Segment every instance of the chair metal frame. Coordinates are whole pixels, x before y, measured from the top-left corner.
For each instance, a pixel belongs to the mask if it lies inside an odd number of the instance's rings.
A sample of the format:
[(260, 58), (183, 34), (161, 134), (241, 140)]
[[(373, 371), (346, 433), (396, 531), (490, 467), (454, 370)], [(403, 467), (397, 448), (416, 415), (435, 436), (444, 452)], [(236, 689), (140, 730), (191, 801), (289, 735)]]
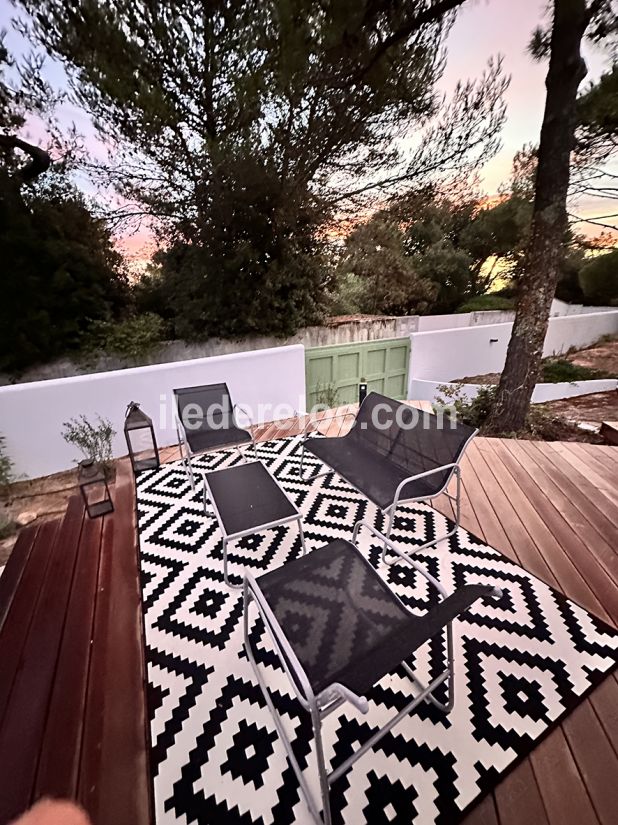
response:
[[(385, 533), (386, 538), (390, 538), (394, 524), (396, 511), (399, 506), (417, 503), (431, 502), (435, 498), (442, 494), (453, 503), (455, 512), (455, 520), (451, 529), (444, 534), (436, 538), (414, 548), (413, 552), (420, 552), (436, 545), (454, 535), (460, 527), (461, 509), (461, 470), (460, 463), (470, 442), (480, 432), (476, 428), (463, 445), (457, 461), (416, 474), (407, 477), (401, 481), (396, 490), (392, 504), (384, 508), (378, 507), (379, 511), (387, 520), (387, 525)], [(410, 483), (446, 470), (450, 470), (444, 483), (437, 492), (428, 495), (410, 498), (403, 498), (402, 494), (406, 486)], [(303, 468), (305, 448), (305, 444), (311, 434), (308, 430), (311, 420), (306, 425), (302, 438), (301, 461), (299, 471), (300, 479), (306, 482), (335, 473), (360, 494), (367, 497), (365, 492), (353, 484), (334, 468), (303, 478)], [(398, 559), (387, 557), (387, 545), (383, 545), (382, 559), (387, 564), (392, 565)], [(454, 475), (456, 479), (456, 491), (454, 496), (447, 489)], [(343, 416), (354, 415), (355, 420), (354, 427), (358, 413), (345, 412)], [(313, 431), (321, 434), (317, 428)]]
[[(185, 467), (191, 486), (192, 490), (196, 490), (195, 475), (195, 469), (192, 464), (192, 459), (200, 455), (231, 448), (235, 449), (242, 461), (246, 463), (247, 459), (243, 451), (252, 447), (257, 460), (258, 454), (253, 431), (254, 425), (253, 420), (246, 408), (238, 404), (233, 404), (232, 411), (232, 421), (236, 427), (249, 433), (251, 440), (244, 445), (238, 445), (233, 442), (220, 444), (215, 448), (203, 450), (196, 452), (192, 452), (186, 433), (186, 429), (178, 412), (178, 400), (176, 396), (174, 411), (174, 417), (177, 434), (180, 458)], [(236, 417), (236, 410), (242, 412), (250, 422), (250, 429), (241, 426)]]
[[(423, 684), (404, 660), (401, 665), (413, 684), (420, 690), (419, 694), (334, 770), (327, 772), (322, 739), (322, 720), (347, 701), (362, 714), (368, 713), (369, 705), (366, 698), (358, 695), (341, 683), (333, 683), (315, 696), (307, 676), (257, 582), (249, 572), (244, 575), (244, 643), (248, 658), (273, 718), (275, 726), (285, 748), (289, 762), (296, 775), (312, 816), (320, 825), (331, 825), (330, 786), (351, 768), (355, 762), (376, 744), (401, 720), (423, 701), (429, 702), (447, 714), (452, 710), (454, 702), (454, 668), (452, 620), (446, 624), (447, 648), (447, 668), (428, 685)], [(311, 716), (319, 776), (322, 810), (320, 815), (318, 804), (307, 784), (293, 752), (293, 748), (271, 697), (268, 687), (256, 661), (251, 645), (249, 631), (249, 609), (251, 601), (255, 602), (258, 612), (300, 704)], [(415, 560), (404, 553), (387, 537), (366, 521), (358, 521), (353, 529), (352, 544), (360, 555), (357, 541), (359, 530), (364, 526), (396, 555), (397, 559), (409, 564), (435, 588), (443, 599), (447, 597), (447, 592), (441, 584)], [(438, 687), (448, 679), (447, 703), (439, 702), (433, 694)], [(395, 593), (391, 591), (405, 611), (414, 616)], [(494, 588), (493, 595), (498, 598), (503, 594), (499, 588)]]
[[(306, 546), (301, 514), (297, 506), (288, 494), (269, 472), (273, 483), (288, 501), (294, 509), (296, 514), (280, 519), (262, 524), (231, 534), (227, 533), (216, 503), (216, 498), (213, 494), (208, 482), (209, 473), (203, 473), (203, 505), (205, 515), (210, 515), (207, 506), (209, 500), (223, 538), (224, 582), (230, 589), (243, 589), (243, 583), (235, 584), (229, 580), (228, 571), (228, 544), (233, 541), (242, 537), (258, 533), (296, 521), (298, 525), (302, 550), (302, 554), (306, 555)], [(223, 468), (223, 470), (231, 470), (236, 468)], [(245, 460), (243, 464), (252, 463)], [(220, 470), (213, 470), (214, 474)], [(244, 465), (235, 465), (239, 468)], [(258, 459), (255, 460), (260, 463)]]

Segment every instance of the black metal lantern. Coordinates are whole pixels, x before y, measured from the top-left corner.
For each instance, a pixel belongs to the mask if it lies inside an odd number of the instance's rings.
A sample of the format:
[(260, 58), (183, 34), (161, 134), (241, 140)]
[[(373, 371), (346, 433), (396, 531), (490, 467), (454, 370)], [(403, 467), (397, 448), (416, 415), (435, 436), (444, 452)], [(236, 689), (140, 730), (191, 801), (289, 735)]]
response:
[(127, 408), (124, 430), (133, 471), (135, 475), (145, 470), (156, 469), (160, 466), (159, 455), (152, 421), (140, 408), (138, 402), (131, 402)]
[(359, 404), (362, 404), (367, 394), (367, 389), (368, 389), (366, 380), (362, 377), (359, 386)]
[(114, 509), (104, 469), (92, 459), (86, 459), (78, 463), (78, 482), (89, 518), (94, 518), (112, 512)]

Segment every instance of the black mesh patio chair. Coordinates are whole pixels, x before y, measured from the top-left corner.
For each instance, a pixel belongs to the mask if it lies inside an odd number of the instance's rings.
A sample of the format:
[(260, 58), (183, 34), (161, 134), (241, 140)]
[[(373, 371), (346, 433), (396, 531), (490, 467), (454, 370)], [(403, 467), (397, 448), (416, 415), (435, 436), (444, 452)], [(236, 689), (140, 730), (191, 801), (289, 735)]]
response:
[(174, 389), (176, 404), (176, 424), (180, 454), (186, 468), (192, 487), (195, 488), (195, 480), (192, 462), (192, 458), (199, 454), (232, 447), (236, 448), (242, 457), (241, 446), (252, 446), (257, 459), (257, 450), (252, 432), (239, 426), (236, 417), (237, 409), (251, 421), (250, 416), (240, 405), (233, 403), (226, 383)]
[[(303, 438), (300, 471), (303, 476), (304, 451), (308, 450), (329, 467), (328, 471), (314, 474), (305, 481), (335, 472), (376, 505), (388, 519), (385, 534), (390, 538), (398, 505), (430, 500), (443, 493), (455, 504), (455, 522), (449, 531), (416, 548), (417, 552), (450, 537), (459, 528), (461, 483), (459, 464), (467, 446), (478, 430), (448, 416), (425, 412), (373, 392), (368, 394), (359, 409), (351, 430), (343, 437), (315, 438), (306, 432)], [(456, 491), (454, 497), (446, 490), (454, 475), (456, 479)]]
[[(447, 714), (452, 709), (454, 701), (453, 621), (481, 597), (501, 598), (502, 592), (497, 588), (480, 584), (463, 585), (448, 597), (442, 585), (417, 562), (403, 553), (387, 538), (368, 523), (360, 521), (355, 526), (351, 542), (338, 538), (327, 545), (261, 576), (257, 580), (246, 572), (244, 582), (244, 640), (246, 651), (312, 815), (317, 822), (331, 823), (329, 789), (357, 760), (423, 701), (430, 702)], [(321, 736), (321, 720), (347, 702), (364, 714), (369, 706), (364, 694), (381, 679), (401, 666), (414, 685), (416, 694), (408, 704), (331, 772), (327, 772)], [(303, 776), (254, 654), (249, 631), (249, 607), (254, 603), (298, 701), (311, 714), (320, 784), (322, 813)], [(412, 614), (357, 548), (358, 532), (363, 525), (397, 557), (423, 576), (442, 598), (424, 615)], [(423, 685), (405, 661), (424, 643), (444, 631), (446, 635), (446, 668), (428, 685)], [(446, 702), (441, 702), (434, 695), (438, 687), (446, 682), (447, 686)]]

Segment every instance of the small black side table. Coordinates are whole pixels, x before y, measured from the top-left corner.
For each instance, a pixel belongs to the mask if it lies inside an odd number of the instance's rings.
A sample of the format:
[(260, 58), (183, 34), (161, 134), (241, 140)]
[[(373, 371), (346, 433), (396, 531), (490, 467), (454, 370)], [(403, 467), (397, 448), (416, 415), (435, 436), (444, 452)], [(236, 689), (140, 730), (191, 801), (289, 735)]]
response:
[(265, 467), (260, 461), (252, 461), (224, 469), (205, 473), (203, 477), (204, 487), (204, 512), (208, 514), (207, 501), (210, 500), (223, 537), (224, 579), (229, 588), (242, 589), (242, 583), (236, 584), (231, 583), (228, 576), (227, 548), (230, 541), (294, 521), (298, 523), (303, 555), (306, 550), (301, 514), (296, 506)]

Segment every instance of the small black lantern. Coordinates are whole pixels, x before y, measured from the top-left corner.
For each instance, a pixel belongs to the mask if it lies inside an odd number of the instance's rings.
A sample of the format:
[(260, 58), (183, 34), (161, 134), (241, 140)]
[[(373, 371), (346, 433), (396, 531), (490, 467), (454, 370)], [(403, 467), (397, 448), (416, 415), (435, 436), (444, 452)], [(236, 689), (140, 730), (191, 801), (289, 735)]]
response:
[(365, 379), (361, 378), (359, 385), (359, 404), (362, 404), (367, 394), (367, 383)]
[(110, 512), (114, 509), (105, 473), (102, 467), (91, 458), (80, 461), (78, 467), (78, 482), (84, 501), (89, 518), (95, 518)]
[(160, 465), (159, 455), (152, 421), (140, 408), (139, 403), (131, 402), (127, 408), (125, 419), (124, 430), (131, 462), (134, 474), (137, 475), (144, 470), (157, 469)]

